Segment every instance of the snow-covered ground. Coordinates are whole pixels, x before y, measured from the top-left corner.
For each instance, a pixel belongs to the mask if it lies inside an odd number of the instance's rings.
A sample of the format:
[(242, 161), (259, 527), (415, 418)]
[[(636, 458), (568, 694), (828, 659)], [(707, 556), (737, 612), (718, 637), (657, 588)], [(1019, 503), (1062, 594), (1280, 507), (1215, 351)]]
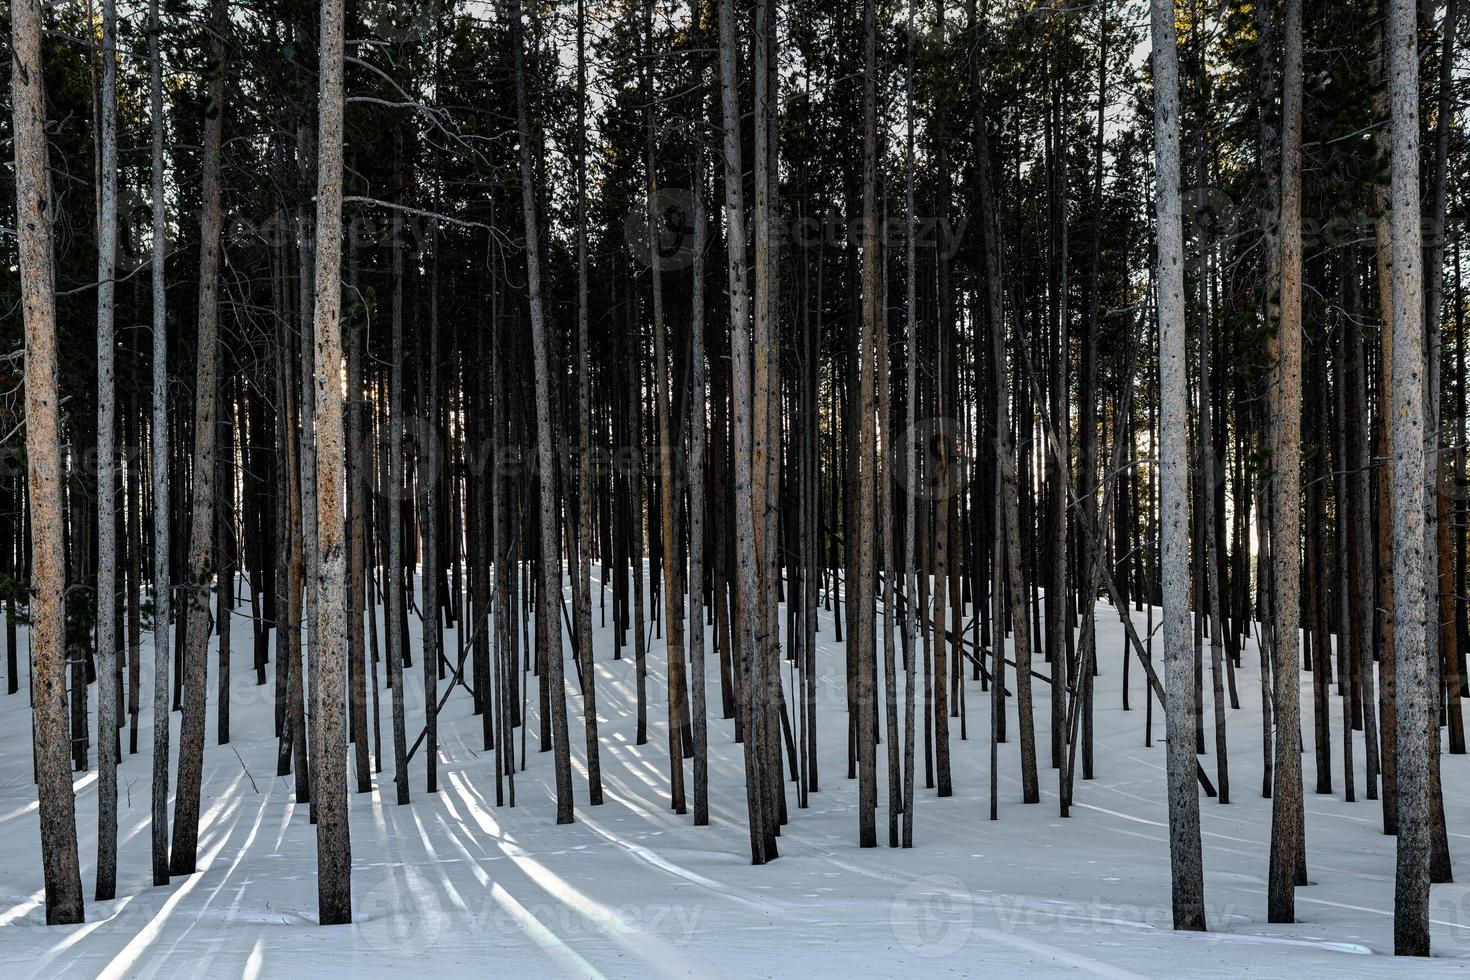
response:
[[(1264, 920), (1270, 804), (1261, 798), (1259, 659), (1249, 647), (1239, 679), (1242, 708), (1229, 714), (1232, 804), (1202, 800), (1209, 934), (1174, 934), (1170, 917), (1161, 713), (1155, 712), (1155, 745), (1144, 748), (1144, 674), (1131, 669), (1132, 712), (1121, 711), (1123, 631), (1110, 607), (1101, 606), (1095, 781), (1077, 783), (1073, 816), (1058, 818), (1055, 771), (1042, 769), (1042, 803), (1022, 805), (1012, 702), (1012, 740), (1000, 748), (1000, 820), (989, 821), (989, 698), (967, 680), (968, 741), (953, 727), (953, 798), (939, 799), (918, 777), (914, 849), (857, 848), (856, 783), (846, 779), (846, 713), (842, 660), (827, 614), (821, 616), (819, 731), (821, 788), (804, 811), (792, 806), (778, 862), (749, 866), (742, 757), (729, 723), (718, 719), (718, 675), (710, 659), (711, 826), (700, 828), (668, 809), (663, 642), (650, 646), (649, 743), (635, 747), (633, 661), (612, 659), (610, 631), (595, 635), (605, 804), (586, 806), (580, 699), (568, 670), (577, 823), (555, 826), (550, 757), (536, 752), (534, 688), (528, 770), (517, 775), (517, 807), (495, 807), (493, 756), (483, 751), (467, 693), (457, 690), (440, 717), (440, 793), (425, 794), (422, 754), (412, 763), (412, 806), (394, 804), (387, 691), (382, 691), (386, 766), (371, 795), (351, 794), (355, 923), (327, 928), (316, 926), (315, 841), (305, 810), (294, 804), (290, 779), (276, 778), (270, 687), (254, 687), (247, 619), (235, 622), (231, 747), (214, 744), (214, 704), (210, 704), (198, 874), (151, 886), (149, 842), (150, 711), (141, 714), (139, 755), (125, 757), (121, 769), (118, 899), (88, 903), (86, 925), (46, 928), (26, 696), (0, 697), (0, 957), (7, 975), (140, 977), (327, 976), (387, 973), (415, 976), (852, 976), (912, 971), (922, 975), (1094, 973), (1107, 976), (1242, 975), (1420, 976), (1470, 967), (1470, 887), (1433, 886), (1433, 962), (1392, 959), (1393, 839), (1382, 834), (1380, 804), (1363, 800), (1362, 745), (1357, 743), (1359, 803), (1344, 803), (1339, 771), (1333, 796), (1316, 796), (1313, 755), (1304, 755), (1310, 885), (1297, 891), (1298, 924), (1270, 925)], [(1445, 755), (1443, 774), (1455, 869), (1470, 879), (1462, 817), (1470, 800), (1470, 757)], [(94, 887), (97, 797), (95, 774), (75, 780), (84, 893)], [(1038, 682), (1035, 718), (1043, 767), (1049, 757), (1048, 686)], [(421, 666), (408, 673), (410, 741), (422, 725)], [(886, 844), (885, 751), (879, 750), (879, 842)], [(1339, 700), (1332, 698), (1334, 771), (1340, 766)], [(1201, 760), (1214, 778), (1213, 753)]]

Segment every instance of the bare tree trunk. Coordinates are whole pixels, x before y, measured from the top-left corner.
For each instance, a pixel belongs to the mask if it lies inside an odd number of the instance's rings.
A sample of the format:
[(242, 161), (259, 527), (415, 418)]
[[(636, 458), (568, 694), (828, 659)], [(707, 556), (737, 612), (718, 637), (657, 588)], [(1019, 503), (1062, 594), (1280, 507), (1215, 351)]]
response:
[[(889, 847), (900, 847), (900, 817), (903, 801), (897, 692), (897, 671), (894, 629), (896, 617), (899, 613), (896, 577), (898, 569), (895, 553), (893, 501), (894, 489), (893, 475), (896, 462), (892, 390), (889, 377), (890, 362), (886, 318), (880, 315), (880, 322), (875, 332), (876, 389), (878, 394), (878, 439), (882, 449), (882, 464), (877, 473), (877, 513), (881, 513), (881, 567), (877, 570), (881, 580), (884, 717), (883, 737), (886, 745)], [(876, 641), (873, 659), (877, 660)]]
[(1273, 595), (1275, 745), (1268, 915), (1270, 922), (1295, 922), (1294, 889), (1303, 871), (1304, 836), (1300, 742), (1300, 525), (1302, 248), (1301, 143), (1303, 90), (1301, 0), (1287, 0), (1283, 44), (1283, 91), (1280, 326), (1274, 344), (1271, 426)]
[(171, 737), (168, 704), (169, 687), (171, 606), (168, 424), (167, 335), (165, 276), (166, 228), (164, 172), (164, 129), (160, 40), (159, 0), (149, 0), (152, 246), (151, 269), (153, 359), (151, 449), (154, 556), (153, 621), (154, 682), (153, 711), (153, 759), (151, 801), (151, 832), (153, 885), (168, 883), (168, 767)]
[(1355, 327), (1348, 320), (1355, 311), (1343, 297), (1344, 316), (1339, 317), (1335, 349), (1335, 381), (1333, 388), (1335, 418), (1332, 455), (1334, 466), (1333, 487), (1336, 515), (1335, 527), (1337, 546), (1336, 572), (1341, 580), (1338, 602), (1337, 646), (1339, 669), (1339, 690), (1342, 706), (1344, 797), (1346, 802), (1356, 802), (1353, 738), (1355, 709), (1359, 695), (1359, 675), (1355, 667), (1355, 644), (1360, 614), (1360, 605), (1353, 591), (1357, 584), (1355, 552), (1355, 531), (1351, 526), (1351, 493), (1349, 489), (1352, 467), (1348, 454), (1348, 390), (1351, 367), (1347, 363), (1347, 332)]
[(560, 618), (561, 580), (556, 517), (556, 478), (550, 401), (551, 389), (548, 343), (543, 308), (538, 230), (525, 71), (524, 31), (519, 0), (512, 0), (510, 13), (514, 48), (515, 82), (520, 143), (520, 167), (536, 395), (537, 456), (539, 472), (541, 594), (538, 603), (538, 639), (550, 694), (551, 723), (557, 798), (557, 823), (572, 823), (573, 810)]
[(875, 436), (873, 418), (875, 337), (881, 313), (879, 306), (879, 233), (877, 215), (877, 155), (876, 28), (875, 0), (865, 0), (864, 11), (864, 121), (864, 154), (862, 272), (862, 316), (858, 350), (858, 460), (856, 549), (856, 598), (855, 623), (857, 680), (859, 812), (860, 847), (876, 847), (875, 693), (874, 689), (875, 651), (873, 582), (874, 574), (874, 470)]
[(52, 204), (45, 132), (44, 74), (41, 58), (42, 10), (41, 0), (11, 0), (12, 100), (20, 284), (25, 334), (27, 476), (31, 527), (31, 630), (35, 752), (46, 919), (49, 926), (81, 923), (84, 915), (65, 712), (65, 640), (62, 472), (51, 223)]
[(286, 775), (294, 769), (297, 804), (310, 803), (310, 770), (314, 762), (309, 758), (301, 646), (302, 596), (309, 588), (305, 581), (303, 537), (303, 509), (297, 405), (300, 390), (295, 383), (295, 366), (298, 362), (288, 318), (278, 317), (280, 381), (278, 388), (283, 422), (278, 426), (282, 436), (282, 472), (284, 476), (283, 566), (285, 625), (278, 633), (278, 685), (284, 688), (282, 707), (282, 739), (278, 755), (277, 775)]
[[(590, 434), (590, 369), (586, 186), (586, 21), (585, 0), (577, 0), (577, 77), (578, 81), (577, 166), (577, 324), (578, 346), (577, 385), (579, 466), (576, 565), (574, 572), (574, 624), (582, 675), (583, 704), (590, 805), (600, 805), (603, 799), (599, 757), (595, 667), (593, 657), (591, 612), (590, 607), (593, 479), (597, 476), (592, 466)], [(696, 823), (699, 823), (698, 774), (696, 770)], [(695, 317), (701, 312), (696, 303)], [(694, 284), (699, 288), (698, 273)], [(700, 689), (695, 697), (703, 698)]]
[(1365, 354), (1362, 323), (1350, 324), (1349, 359), (1352, 365), (1351, 388), (1353, 427), (1351, 437), (1351, 472), (1352, 516), (1357, 530), (1354, 556), (1353, 590), (1358, 599), (1355, 605), (1359, 613), (1354, 646), (1354, 665), (1361, 708), (1365, 750), (1366, 798), (1373, 801), (1379, 796), (1380, 745), (1373, 651), (1374, 617), (1374, 545), (1372, 528), (1371, 482), (1373, 478), (1371, 461)]
[[(689, 442), (688, 476), (689, 484), (689, 654), (691, 667), (694, 804), (694, 825), (701, 826), (709, 824), (707, 711), (706, 704), (704, 609), (705, 543), (705, 483), (704, 472), (706, 405), (704, 254), (707, 237), (707, 220), (704, 201), (704, 144), (696, 144), (693, 174), (693, 244), (691, 291)], [(696, 55), (696, 84), (702, 118), (703, 114), (705, 73), (702, 56)], [(699, 2), (695, 0), (691, 4), (693, 32), (703, 40), (699, 25)]]
[(217, 745), (229, 744), (230, 739), (230, 706), (229, 702), (231, 653), (230, 630), (235, 585), (234, 568), (231, 555), (234, 502), (234, 401), (231, 391), (231, 378), (224, 377), (217, 398), (222, 413), (219, 428), (223, 433), (223, 441), (216, 454), (216, 477), (219, 494), (217, 501), (215, 555), (217, 581), (214, 624), (217, 641)]
[(438, 680), (443, 652), (443, 634), (440, 624), (440, 610), (439, 495), (443, 469), (440, 456), (439, 404), (440, 364), (438, 303), (440, 250), (438, 224), (436, 219), (429, 228), (432, 257), (429, 339), (423, 374), (424, 413), (419, 422), (419, 484), (422, 503), (422, 567), (420, 576), (421, 602), (420, 610), (422, 649), (420, 666), (423, 672), (425, 723), (424, 733), (426, 793), (437, 794), (438, 754)]
[[(1084, 731), (1086, 740), (1083, 763), (1083, 779), (1092, 778), (1093, 742), (1091, 727), (1093, 688), (1091, 678), (1096, 668), (1096, 642), (1095, 611), (1097, 595), (1095, 564), (1108, 542), (1098, 538), (1096, 453), (1097, 427), (1097, 373), (1099, 321), (1101, 316), (1101, 257), (1104, 199), (1104, 158), (1108, 93), (1109, 7), (1105, 2), (1099, 11), (1096, 128), (1093, 148), (1092, 227), (1089, 251), (1089, 278), (1086, 325), (1082, 351), (1079, 417), (1079, 471), (1076, 483), (1080, 508), (1081, 539), (1079, 552), (1082, 583), (1082, 633), (1077, 644), (1081, 652), (1078, 663), (1086, 678), (1083, 710), (1089, 722)], [(1068, 763), (1065, 804), (1070, 805), (1074, 768)], [(1127, 697), (1127, 681), (1123, 685), (1123, 697)]]
[(1444, 276), (1444, 231), (1450, 118), (1453, 112), (1453, 71), (1458, 0), (1449, 0), (1445, 9), (1437, 94), (1433, 153), (1424, 238), (1424, 334), (1426, 346), (1425, 396), (1426, 476), (1425, 511), (1426, 622), (1430, 681), (1434, 696), (1429, 701), (1431, 731), (1430, 772), (1431, 798), (1431, 881), (1442, 884), (1453, 880), (1445, 823), (1438, 734), (1440, 709), (1447, 699), (1451, 745), (1464, 740), (1458, 695), (1446, 698), (1445, 672), (1457, 661), (1453, 608), (1454, 584), (1450, 574), (1449, 526), (1440, 516), (1449, 472), (1448, 451), (1442, 451), (1441, 418), (1442, 283)]
[[(403, 633), (400, 627), (404, 611), (402, 507), (407, 491), (404, 484), (403, 457), (403, 328), (402, 324), (403, 254), (406, 244), (396, 234), (393, 243), (391, 316), (388, 463), (387, 486), (381, 502), (388, 511), (387, 530), (387, 565), (382, 576), (386, 593), (384, 630), (387, 642), (388, 680), (392, 690), (391, 707), (397, 805), (410, 803), (403, 675), (406, 658)], [(398, 189), (402, 190), (401, 159), (395, 159), (395, 168), (399, 170)], [(401, 141), (395, 139), (395, 157), (402, 157)]]
[(1398, 783), (1397, 804), (1397, 869), (1395, 885), (1395, 954), (1427, 957), (1430, 952), (1429, 915), (1430, 752), (1438, 752), (1431, 729), (1429, 645), (1426, 623), (1424, 404), (1424, 359), (1421, 230), (1419, 186), (1419, 85), (1416, 6), (1413, 0), (1390, 0), (1388, 12), (1388, 49), (1391, 167), (1389, 224), (1391, 232), (1393, 369), (1393, 581)]
[[(935, 417), (946, 420), (932, 439), (933, 475), (927, 487), (933, 494), (933, 600), (930, 614), (933, 633), (932, 674), (934, 768), (937, 795), (943, 799), (953, 794), (951, 771), (949, 715), (952, 701), (950, 690), (951, 672), (949, 655), (949, 585), (953, 560), (951, 520), (954, 454), (951, 446), (952, 427), (947, 418), (956, 408), (948, 404), (953, 338), (953, 299), (947, 258), (941, 249), (936, 255), (936, 297), (937, 315), (934, 332), (933, 407)], [(934, 193), (936, 215), (947, 220), (951, 186), (942, 133), (936, 133), (934, 159), (937, 181)], [(944, 0), (936, 4), (936, 39), (942, 42)], [(963, 623), (954, 621), (954, 632), (963, 632)], [(954, 644), (954, 660), (961, 656), (958, 642)]]
[(228, 29), (227, 0), (211, 0), (211, 75), (203, 129), (203, 174), (200, 230), (201, 240), (195, 378), (195, 437), (193, 465), (193, 503), (186, 574), (185, 637), (181, 733), (170, 868), (172, 875), (191, 875), (196, 868), (206, 706), (207, 647), (209, 638), (208, 589), (210, 566), (214, 558), (218, 331), (218, 282), (221, 242), (220, 164), (225, 85), (227, 70), (225, 36)]
[[(366, 487), (371, 471), (365, 441), (363, 414), (365, 410), (363, 352), (365, 330), (363, 325), (351, 321), (348, 326), (347, 377), (347, 489), (348, 513), (347, 610), (350, 729), (355, 752), (356, 789), (360, 794), (372, 791), (368, 739), (367, 700), (367, 674), (370, 670), (376, 683), (376, 664), (367, 659), (364, 626), (365, 604), (377, 598), (367, 596), (372, 552), (368, 539)], [(355, 298), (357, 294), (357, 262), (355, 246), (350, 243), (348, 294)]]
[[(675, 813), (686, 813), (683, 762), (683, 701), (684, 632), (682, 559), (675, 551), (680, 547), (675, 500), (671, 410), (674, 394), (670, 386), (661, 257), (659, 251), (660, 211), (655, 150), (656, 106), (653, 79), (653, 60), (651, 56), (644, 59), (647, 222), (649, 241), (649, 266), (652, 300), (652, 328), (654, 336), (654, 386), (652, 391), (658, 446), (659, 522), (661, 549), (668, 695), (667, 708), (671, 805)], [(645, 45), (651, 47), (653, 35), (653, 0), (645, 2)]]
[[(903, 818), (902, 847), (912, 847), (913, 825), (915, 739), (915, 635), (917, 580), (915, 561), (915, 525), (917, 474), (917, 457), (911, 437), (916, 424), (917, 346), (917, 281), (915, 233), (915, 204), (914, 61), (916, 0), (908, 0), (906, 16), (905, 125), (905, 408), (904, 431), (911, 438), (899, 441), (904, 450), (902, 485), (908, 493), (904, 514), (902, 562), (904, 609), (901, 624), (901, 645), (905, 668), (905, 698), (902, 806)], [(977, 106), (976, 120), (983, 125), (983, 110)], [(977, 103), (980, 94), (976, 85)]]
[(315, 295), (316, 508), (317, 532), (316, 604), (318, 649), (311, 684), (317, 712), (312, 727), (319, 753), (315, 761), (313, 799), (317, 820), (319, 922), (324, 925), (351, 922), (351, 854), (347, 807), (344, 689), (347, 597), (345, 592), (344, 489), (345, 462), (340, 318), (341, 306), (341, 262), (344, 36), (344, 0), (322, 0), (320, 33)]
[[(142, 609), (141, 586), (144, 566), (142, 521), (143, 517), (143, 496), (140, 466), (143, 456), (141, 444), (143, 426), (140, 399), (135, 392), (129, 400), (128, 415), (125, 425), (127, 448), (126, 490), (128, 502), (125, 515), (126, 559), (125, 583), (127, 610), (127, 702), (129, 754), (136, 754), (138, 750), (138, 728), (141, 694), (141, 649)], [(133, 348), (134, 356), (140, 355), (140, 349)]]
[(117, 587), (114, 346), (114, 272), (117, 235), (117, 178), (116, 13), (114, 0), (102, 0), (101, 173), (100, 213), (98, 222), (97, 371), (98, 398), (97, 431), (98, 561), (96, 595), (98, 674), (98, 858), (96, 899), (101, 902), (115, 897), (117, 865), (117, 686), (116, 591)]
[(753, 25), (753, 185), (754, 261), (752, 338), (752, 495), (757, 572), (755, 669), (757, 673), (756, 742), (763, 757), (761, 802), (766, 825), (773, 840), (785, 818), (784, 785), (781, 778), (780, 731), (784, 700), (780, 677), (780, 645), (778, 610), (781, 589), (776, 515), (779, 501), (780, 422), (779, 403), (780, 366), (778, 328), (779, 236), (775, 227), (775, 207), (779, 189), (776, 172), (778, 154), (779, 84), (777, 48), (778, 16), (774, 0), (756, 0)]
[[(1005, 555), (1004, 588), (1012, 621), (1023, 796), (1024, 803), (1039, 803), (1031, 677), (1032, 633), (1027, 605), (1027, 589), (1022, 576), (1019, 501), (1021, 487), (1017, 471), (1016, 446), (1011, 427), (1009, 370), (1007, 363), (1002, 274), (1002, 245), (993, 187), (988, 133), (983, 117), (976, 120), (977, 183), (982, 223), (988, 321), (995, 366), (995, 410), (994, 423), (998, 464), (1003, 548)], [(998, 656), (992, 684), (1003, 685), (1001, 669), (1004, 659)], [(998, 726), (1003, 723), (1003, 712), (993, 714)], [(1003, 641), (997, 640), (997, 651), (1003, 647)], [(994, 732), (998, 740), (1004, 728)]]
[[(301, 689), (305, 723), (299, 731), (307, 760), (308, 794), (310, 800), (309, 819), (313, 825), (317, 820), (315, 801), (316, 768), (320, 754), (317, 725), (319, 691), (315, 682), (318, 673), (317, 602), (317, 580), (319, 572), (319, 554), (317, 528), (316, 377), (314, 270), (315, 238), (315, 215), (302, 208), (294, 213), (297, 274), (300, 348), (299, 435), (297, 445), (297, 481), (299, 488), (300, 522), (299, 541), (303, 570), (300, 584), (306, 631), (304, 655), (306, 682)], [(312, 182), (317, 148), (312, 118), (304, 114), (296, 127), (296, 163), (302, 185)], [(303, 48), (309, 44), (308, 29), (301, 23), (295, 33)]]
[(1192, 648), (1189, 626), (1189, 523), (1186, 365), (1179, 134), (1178, 59), (1173, 0), (1151, 0), (1156, 169), (1157, 253), (1155, 293), (1158, 306), (1161, 410), (1163, 419), (1161, 503), (1167, 742), (1167, 770), (1174, 925), (1179, 930), (1205, 930), (1205, 920), (1199, 810), (1192, 731), (1195, 709)]
[[(1198, 619), (1208, 616), (1216, 762), (1220, 804), (1230, 803), (1226, 722), (1224, 662), (1227, 655), (1224, 646), (1225, 625), (1222, 616), (1222, 589), (1221, 565), (1216, 551), (1215, 514), (1218, 463), (1213, 438), (1211, 375), (1210, 256), (1202, 244), (1197, 259), (1200, 296), (1199, 330), (1198, 409), (1199, 498), (1202, 512), (1199, 516), (1202, 567), (1196, 572), (1200, 585), (1199, 591), (1205, 599), (1197, 613)], [(1204, 150), (1201, 146), (1197, 162), (1197, 186), (1206, 187)]]
[(754, 719), (758, 714), (756, 686), (756, 620), (758, 613), (752, 468), (751, 370), (748, 288), (739, 100), (738, 57), (733, 0), (719, 0), (719, 40), (725, 174), (725, 212), (730, 306), (731, 372), (736, 561), (737, 570), (734, 645), (744, 656), (735, 660), (744, 668), (744, 748), (748, 814), (753, 864), (763, 864), (775, 856), (776, 843), (765, 822), (765, 807), (762, 801), (763, 766)]
[[(1261, 477), (1256, 514), (1258, 545), (1257, 554), (1258, 602), (1262, 624), (1258, 644), (1261, 666), (1259, 677), (1262, 707), (1262, 797), (1270, 798), (1273, 775), (1273, 702), (1270, 665), (1274, 639), (1267, 624), (1274, 593), (1270, 572), (1272, 537), (1269, 523), (1272, 491), (1269, 477)], [(1262, 110), (1259, 114), (1258, 157), (1267, 187), (1256, 216), (1263, 230), (1265, 278), (1262, 303), (1268, 324), (1274, 320), (1278, 308), (1281, 255), (1279, 244), (1279, 174), (1272, 162), (1279, 146), (1273, 126), (1274, 113)], [(1275, 102), (1277, 66), (1274, 43), (1275, 22), (1270, 4), (1258, 4), (1256, 8), (1260, 88), (1259, 101), (1262, 106), (1271, 106)]]
[[(1374, 433), (1378, 513), (1377, 528), (1377, 589), (1376, 624), (1378, 637), (1379, 711), (1381, 759), (1383, 831), (1387, 836), (1397, 833), (1398, 761), (1398, 725), (1394, 613), (1397, 599), (1393, 581), (1394, 509), (1390, 500), (1393, 482), (1392, 445), (1395, 423), (1393, 403), (1395, 357), (1393, 323), (1394, 295), (1392, 261), (1390, 188), (1379, 182), (1374, 189), (1375, 219), (1375, 263), (1381, 319), (1377, 427)], [(1374, 97), (1374, 110), (1382, 116), (1388, 115), (1388, 31), (1385, 17), (1381, 36), (1384, 42), (1375, 80), (1382, 83)], [(1381, 158), (1392, 156), (1390, 127), (1378, 126), (1374, 145)], [(1376, 13), (1384, 13), (1384, 2), (1379, 2)]]

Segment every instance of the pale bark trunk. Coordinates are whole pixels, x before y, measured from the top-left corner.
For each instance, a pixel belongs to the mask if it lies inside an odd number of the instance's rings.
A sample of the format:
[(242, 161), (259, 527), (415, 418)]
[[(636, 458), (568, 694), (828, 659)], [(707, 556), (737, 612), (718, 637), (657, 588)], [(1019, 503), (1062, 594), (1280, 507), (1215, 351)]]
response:
[(117, 701), (116, 578), (117, 567), (115, 478), (114, 275), (117, 233), (117, 179), (116, 16), (114, 0), (102, 0), (102, 42), (100, 214), (98, 224), (97, 368), (98, 374), (97, 449), (98, 552), (96, 596), (98, 676), (98, 859), (96, 900), (112, 900), (116, 890), (117, 837)]
[(720, 65), (725, 173), (725, 211), (730, 307), (731, 371), (736, 563), (737, 570), (734, 645), (744, 653), (744, 750), (749, 824), (753, 864), (763, 864), (775, 855), (775, 841), (766, 827), (762, 799), (762, 761), (756, 724), (756, 617), (758, 613), (754, 513), (752, 494), (751, 362), (749, 327), (749, 297), (745, 253), (746, 245), (739, 99), (738, 56), (733, 0), (719, 0)]
[(54, 285), (52, 265), (51, 192), (45, 124), (44, 76), (41, 58), (42, 6), (39, 0), (11, 0), (12, 100), (20, 287), (25, 333), (25, 379), (27, 472), (32, 540), (30, 582), (34, 595), (31, 605), (32, 682), (35, 752), (46, 920), (49, 926), (83, 922), (83, 908), (65, 706), (65, 661), (63, 510)]
[(1189, 624), (1189, 528), (1186, 355), (1180, 179), (1178, 62), (1173, 0), (1151, 0), (1152, 50), (1155, 95), (1154, 126), (1156, 162), (1157, 258), (1155, 287), (1159, 326), (1160, 389), (1162, 419), (1161, 500), (1167, 747), (1167, 772), (1174, 927), (1183, 930), (1204, 930), (1205, 920), (1198, 794), (1193, 747), (1194, 691), (1192, 645)]
[(319, 753), (315, 761), (313, 797), (317, 818), (319, 922), (324, 925), (351, 922), (351, 854), (347, 808), (344, 688), (346, 645), (346, 561), (343, 523), (345, 458), (343, 415), (340, 270), (342, 217), (344, 24), (343, 0), (322, 0), (320, 34), (315, 299), (315, 367), (314, 390), (317, 413), (315, 438), (317, 546), (316, 580), (317, 654), (311, 684), (316, 711), (312, 727)]
[(1419, 188), (1419, 84), (1416, 9), (1412, 0), (1390, 0), (1388, 15), (1388, 49), (1391, 167), (1389, 224), (1392, 269), (1393, 403), (1393, 576), (1398, 785), (1397, 802), (1397, 869), (1395, 885), (1395, 954), (1429, 956), (1429, 753), (1438, 749), (1431, 741), (1429, 645), (1426, 624), (1424, 404), (1424, 359), (1421, 232)]
[(151, 801), (152, 884), (160, 885), (168, 883), (168, 766), (170, 749), (169, 694), (171, 601), (169, 488), (168, 481), (168, 404), (165, 264), (167, 252), (164, 174), (164, 129), (160, 40), (159, 0), (150, 0), (149, 15), (152, 246), (151, 269), (153, 359), (152, 394), (151, 463), (154, 544), (153, 625), (154, 681), (153, 702), (153, 759)]

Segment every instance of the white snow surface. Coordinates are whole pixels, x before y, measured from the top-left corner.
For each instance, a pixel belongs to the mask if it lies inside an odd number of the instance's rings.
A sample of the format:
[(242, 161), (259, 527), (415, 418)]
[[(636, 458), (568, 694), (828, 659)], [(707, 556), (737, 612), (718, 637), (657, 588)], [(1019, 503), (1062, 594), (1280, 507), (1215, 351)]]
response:
[[(918, 744), (914, 848), (887, 848), (886, 746), (879, 746), (879, 848), (857, 847), (857, 782), (848, 779), (844, 655), (827, 610), (819, 616), (819, 791), (799, 810), (791, 782), (779, 860), (761, 868), (750, 865), (741, 749), (721, 714), (717, 660), (708, 657), (711, 826), (699, 827), (669, 809), (665, 652), (661, 638), (649, 644), (648, 744), (636, 746), (633, 649), (617, 660), (593, 592), (604, 805), (587, 806), (581, 697), (570, 664), (566, 673), (577, 822), (556, 826), (551, 755), (538, 752), (536, 688), (530, 690), (527, 770), (516, 775), (517, 806), (495, 806), (494, 754), (485, 752), (468, 693), (457, 689), (440, 716), (439, 793), (426, 795), (423, 750), (412, 760), (412, 805), (394, 803), (389, 691), (382, 687), (384, 767), (370, 794), (350, 793), (354, 923), (318, 927), (314, 831), (288, 777), (276, 778), (271, 686), (255, 687), (248, 616), (233, 619), (232, 743), (215, 744), (216, 655), (212, 652), (198, 873), (154, 888), (150, 868), (151, 639), (145, 632), (139, 754), (124, 756), (119, 772), (119, 897), (95, 903), (97, 784), (95, 771), (74, 778), (86, 924), (46, 927), (26, 692), (0, 699), (0, 957), (8, 976), (71, 977), (477, 976), (694, 977), (916, 975), (1283, 976), (1426, 976), (1470, 968), (1470, 889), (1459, 884), (1433, 886), (1433, 961), (1395, 960), (1392, 953), (1394, 839), (1383, 835), (1381, 803), (1364, 799), (1363, 745), (1356, 735), (1357, 803), (1342, 798), (1340, 698), (1331, 697), (1334, 795), (1315, 795), (1310, 674), (1302, 674), (1309, 886), (1297, 890), (1297, 924), (1270, 925), (1265, 911), (1270, 802), (1262, 798), (1259, 656), (1249, 643), (1237, 678), (1242, 708), (1229, 711), (1230, 805), (1201, 798), (1208, 934), (1172, 932), (1162, 713), (1155, 709), (1153, 746), (1144, 747), (1144, 676), (1135, 661), (1130, 670), (1131, 712), (1121, 710), (1123, 631), (1114, 609), (1099, 604), (1095, 780), (1077, 780), (1072, 817), (1058, 817), (1056, 772), (1049, 768), (1049, 687), (1034, 684), (1042, 801), (1022, 805), (1014, 698), (1007, 700), (1011, 740), (1000, 746), (999, 821), (989, 821), (989, 696), (964, 672), (968, 739), (951, 719), (954, 796), (943, 800), (924, 785), (922, 733)], [(1443, 777), (1451, 847), (1461, 879), (1470, 879), (1462, 817), (1470, 800), (1470, 757), (1445, 755)], [(405, 673), (410, 743), (423, 725), (421, 659)], [(1209, 680), (1206, 669), (1207, 773), (1216, 778)]]

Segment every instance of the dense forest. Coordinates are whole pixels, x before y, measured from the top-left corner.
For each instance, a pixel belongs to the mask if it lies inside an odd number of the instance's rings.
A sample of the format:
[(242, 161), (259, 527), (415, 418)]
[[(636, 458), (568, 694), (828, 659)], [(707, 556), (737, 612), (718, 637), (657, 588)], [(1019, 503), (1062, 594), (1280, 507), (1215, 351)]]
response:
[[(775, 863), (815, 797), (851, 780), (850, 844), (923, 849), (929, 808), (986, 769), (985, 806), (947, 812), (983, 841), (1036, 808), (1072, 821), (1097, 774), (1132, 764), (1097, 735), (1100, 714), (1125, 709), (1136, 745), (1164, 743), (1141, 776), (1163, 791), (1173, 928), (1207, 928), (1201, 810), (1268, 798), (1254, 844), (1268, 922), (1298, 922), (1297, 896), (1316, 873), (1306, 814), (1315, 795), (1340, 798), (1396, 844), (1381, 885), (1399, 955), (1429, 955), (1431, 883), (1451, 882), (1450, 756), (1464, 754), (1470, 620), (1470, 333), (1462, 248), (1470, 243), (1470, 69), (1460, 0), (498, 0), (11, 0), (0, 223), (0, 571), (7, 714), (25, 714), (15, 770), (38, 807), (46, 923), (84, 922), (83, 868), (97, 903), (133, 887), (118, 850), (151, 853), (152, 885), (175, 888), (197, 871), (210, 824), (209, 765), (242, 739), (265, 739), (314, 842), (319, 922), (351, 923), (359, 801), (412, 805), (442, 792), (441, 718), (468, 716), (493, 806), (582, 821), (605, 801), (601, 760), (625, 747), (598, 708), (610, 662), (628, 679), (635, 746), (657, 740), (661, 806), (713, 838), (711, 793), (736, 793), (750, 863)], [(79, 845), (77, 793), (95, 773), (96, 860)], [(147, 833), (118, 841), (120, 772), (127, 806), (146, 796)], [(733, 739), (744, 781), (710, 762)], [(952, 762), (971, 742), (983, 770)], [(545, 769), (548, 799), (524, 781)]]

